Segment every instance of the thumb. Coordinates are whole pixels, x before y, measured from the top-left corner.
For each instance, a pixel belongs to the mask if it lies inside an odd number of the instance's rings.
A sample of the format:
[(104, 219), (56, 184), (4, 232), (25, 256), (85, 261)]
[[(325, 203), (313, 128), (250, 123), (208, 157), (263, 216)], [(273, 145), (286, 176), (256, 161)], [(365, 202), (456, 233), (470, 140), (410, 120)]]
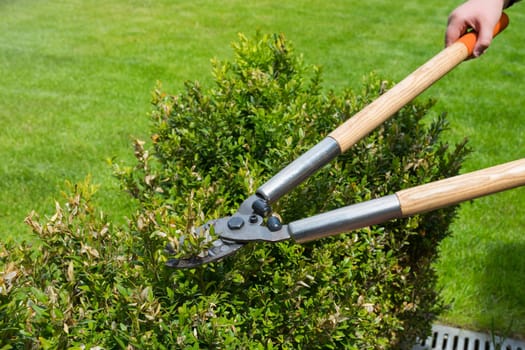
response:
[(462, 36), (467, 31), (468, 27), (468, 23), (457, 16), (451, 15), (448, 20), (447, 29), (445, 35), (445, 45), (448, 46), (452, 44)]

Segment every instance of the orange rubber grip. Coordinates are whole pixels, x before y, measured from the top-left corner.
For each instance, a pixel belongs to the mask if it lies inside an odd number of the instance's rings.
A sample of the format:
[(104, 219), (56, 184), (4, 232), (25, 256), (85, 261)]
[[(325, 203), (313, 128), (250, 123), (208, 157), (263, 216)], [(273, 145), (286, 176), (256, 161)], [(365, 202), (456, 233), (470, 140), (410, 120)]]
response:
[[(473, 31), (462, 36), (458, 41), (463, 43), (467, 47), (469, 58), (472, 54), (477, 40), (477, 33)], [(499, 20), (495, 27), (493, 32), (493, 36), (495, 36), (503, 31), (509, 24), (509, 20), (508, 16), (503, 12)]]

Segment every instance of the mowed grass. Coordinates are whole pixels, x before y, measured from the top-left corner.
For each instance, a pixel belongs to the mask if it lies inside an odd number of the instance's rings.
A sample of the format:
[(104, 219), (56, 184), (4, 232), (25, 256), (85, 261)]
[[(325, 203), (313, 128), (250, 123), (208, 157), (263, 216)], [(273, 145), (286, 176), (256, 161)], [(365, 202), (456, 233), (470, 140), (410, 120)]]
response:
[[(225, 1), (41, 1), (22, 0), (0, 2), (3, 18), (0, 24), (0, 195), (0, 238), (28, 239), (30, 235), (22, 220), (33, 209), (43, 214), (52, 212), (54, 199), (59, 199), (65, 180), (78, 181), (90, 174), (101, 187), (99, 193), (100, 206), (116, 221), (120, 221), (133, 210), (133, 202), (121, 192), (108, 164), (107, 159), (132, 160), (131, 140), (136, 137), (147, 140), (150, 93), (159, 80), (169, 92), (178, 92), (185, 80), (200, 80), (204, 85), (211, 82), (209, 59), (230, 59), (230, 46), (239, 32), (252, 35), (258, 30), (265, 33), (284, 33), (307, 63), (323, 65), (326, 89), (359, 88), (363, 76), (374, 70), (383, 78), (398, 81), (442, 49), (446, 17), (459, 2), (450, 0), (430, 2), (356, 1)], [(441, 319), (446, 322), (471, 328), (504, 331), (512, 326), (512, 332), (525, 335), (525, 192), (523, 188), (481, 199), (462, 205), (453, 235), (441, 245), (441, 260), (437, 265), (444, 297), (452, 308)], [(435, 109), (436, 114), (446, 111), (452, 127), (447, 136), (452, 143), (468, 136), (474, 152), (465, 165), (465, 172), (525, 157), (524, 66), (524, 6), (519, 4), (510, 10), (511, 25), (482, 58), (464, 63), (428, 90), (422, 98), (435, 97), (439, 102)]]

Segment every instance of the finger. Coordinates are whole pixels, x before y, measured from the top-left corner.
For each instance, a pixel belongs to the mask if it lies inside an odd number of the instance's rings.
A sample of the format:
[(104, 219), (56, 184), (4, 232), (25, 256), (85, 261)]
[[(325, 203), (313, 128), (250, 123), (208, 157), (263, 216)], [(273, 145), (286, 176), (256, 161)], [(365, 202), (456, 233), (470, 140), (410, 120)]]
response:
[(487, 26), (485, 26), (478, 31), (478, 39), (474, 48), (473, 55), (474, 57), (478, 57), (483, 54), (490, 45), (493, 37), (493, 33), (491, 29)]
[(456, 16), (450, 16), (448, 22), (447, 28), (445, 36), (445, 46), (449, 46), (459, 39), (462, 35), (466, 33), (468, 26), (466, 22), (458, 19)]
[(463, 33), (460, 31), (454, 28), (450, 28), (446, 31), (445, 42), (445, 46), (449, 46), (459, 39)]

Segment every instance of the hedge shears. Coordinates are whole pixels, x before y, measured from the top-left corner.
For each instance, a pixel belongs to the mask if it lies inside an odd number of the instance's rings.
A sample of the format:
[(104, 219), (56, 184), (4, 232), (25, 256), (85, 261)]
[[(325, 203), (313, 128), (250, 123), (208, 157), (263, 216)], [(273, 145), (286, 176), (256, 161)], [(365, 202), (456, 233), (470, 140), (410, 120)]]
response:
[[(469, 173), (402, 190), (390, 195), (351, 205), (285, 224), (272, 212), (270, 206), (336, 157), (346, 151), (459, 64), (471, 56), (477, 37), (476, 32), (469, 32), (452, 45), (443, 50), (341, 125), (322, 140), (267, 181), (242, 203), (236, 213), (231, 216), (211, 220), (196, 230), (198, 234), (209, 235), (211, 231), (218, 237), (207, 250), (196, 256), (183, 259), (168, 259), (167, 266), (177, 268), (191, 268), (219, 260), (236, 252), (248, 243), (257, 241), (274, 242), (292, 239), (299, 244), (365, 227), (442, 208), (483, 196), (525, 185), (525, 158)], [(504, 30), (508, 24), (508, 17), (504, 13), (493, 31), (495, 35)], [(174, 253), (172, 249), (167, 248), (168, 253)]]

